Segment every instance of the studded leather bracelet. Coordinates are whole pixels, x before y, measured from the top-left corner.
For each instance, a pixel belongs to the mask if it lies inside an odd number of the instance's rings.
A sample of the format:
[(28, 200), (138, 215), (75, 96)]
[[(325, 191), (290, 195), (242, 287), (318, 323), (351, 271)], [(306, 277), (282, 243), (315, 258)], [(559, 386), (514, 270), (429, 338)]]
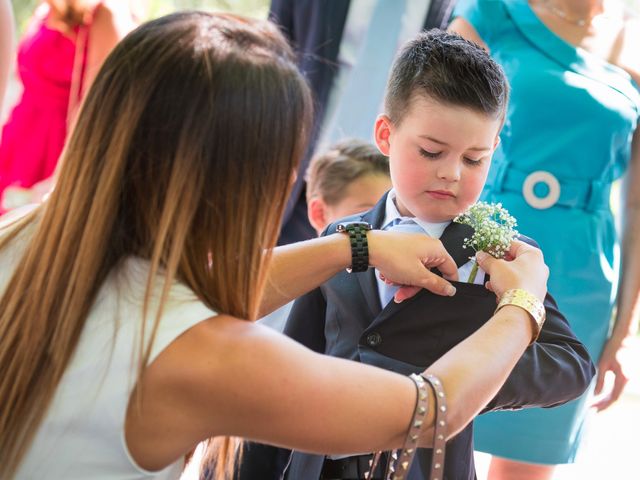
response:
[[(384, 480), (404, 480), (409, 470), (418, 447), (418, 442), (423, 424), (426, 417), (428, 405), (428, 399), (427, 384), (433, 380), (414, 374), (409, 376), (415, 383), (417, 390), (417, 397), (416, 404), (407, 435), (402, 450), (392, 450), (384, 476)], [(365, 473), (365, 479), (370, 479), (380, 460), (382, 452), (380, 451), (375, 453), (370, 465), (369, 471)], [(444, 449), (441, 450), (442, 457), (437, 457), (444, 459)]]
[(435, 397), (435, 418), (434, 435), (432, 459), (430, 475), (430, 480), (442, 480), (444, 477), (444, 465), (447, 430), (446, 414), (448, 407), (446, 400), (446, 396), (440, 379), (432, 374), (422, 374), (422, 376), (432, 389)]

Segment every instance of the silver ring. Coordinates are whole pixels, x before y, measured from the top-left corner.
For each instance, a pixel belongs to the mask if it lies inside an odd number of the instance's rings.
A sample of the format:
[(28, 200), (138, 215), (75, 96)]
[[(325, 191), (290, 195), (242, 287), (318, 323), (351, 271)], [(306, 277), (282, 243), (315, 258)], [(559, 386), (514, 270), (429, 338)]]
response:
[[(535, 171), (528, 175), (523, 183), (522, 192), (527, 203), (532, 207), (538, 209), (547, 209), (556, 204), (560, 197), (561, 189), (558, 179), (552, 174), (546, 171)], [(546, 184), (549, 190), (546, 196), (542, 197), (538, 197), (534, 192), (534, 187), (539, 183)]]

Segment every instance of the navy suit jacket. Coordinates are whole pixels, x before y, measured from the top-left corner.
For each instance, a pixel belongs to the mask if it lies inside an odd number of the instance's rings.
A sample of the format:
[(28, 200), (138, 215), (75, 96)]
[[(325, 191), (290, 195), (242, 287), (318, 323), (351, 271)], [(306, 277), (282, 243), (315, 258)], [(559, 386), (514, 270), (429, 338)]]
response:
[[(293, 188), (284, 216), (279, 243), (283, 245), (315, 237), (316, 233), (308, 221), (305, 194), (305, 174), (315, 146), (319, 129), (324, 117), (324, 112), (335, 77), (339, 70), (338, 57), (343, 33), (350, 4), (350, 0), (272, 0), (270, 9), (269, 18), (278, 25), (298, 54), (298, 65), (308, 81), (314, 96), (315, 104), (314, 126), (309, 147), (299, 166), (297, 180)], [(451, 16), (455, 0), (432, 0), (423, 25), (424, 29), (445, 28)], [(390, 69), (390, 65), (379, 65), (385, 73)]]
[[(408, 375), (422, 371), (491, 318), (496, 306), (496, 296), (482, 285), (454, 282), (458, 292), (452, 297), (438, 296), (424, 289), (414, 297), (399, 304), (392, 302), (381, 308), (374, 269), (360, 273), (341, 272), (321, 286), (296, 300), (285, 328), (286, 334), (316, 351), (373, 365)], [(537, 342), (528, 347), (496, 397), (487, 405), (484, 411), (555, 406), (576, 398), (585, 391), (595, 373), (595, 369), (585, 348), (572, 332), (552, 297), (548, 295), (545, 300), (547, 318)], [(445, 463), (445, 479), (474, 479), (472, 423), (448, 442)], [(314, 480), (319, 477), (323, 456), (293, 452), (286, 478), (290, 480)], [(463, 239), (473, 233), (470, 227), (452, 222), (443, 233), (441, 240), (459, 267), (468, 261), (469, 251), (462, 248)], [(408, 477), (412, 480), (428, 479), (431, 449), (420, 449)], [(374, 228), (381, 228), (385, 211), (386, 194), (370, 212), (351, 217), (347, 220), (371, 222)], [(335, 223), (327, 228), (327, 232), (335, 232)], [(532, 240), (522, 237), (526, 241), (535, 244)]]

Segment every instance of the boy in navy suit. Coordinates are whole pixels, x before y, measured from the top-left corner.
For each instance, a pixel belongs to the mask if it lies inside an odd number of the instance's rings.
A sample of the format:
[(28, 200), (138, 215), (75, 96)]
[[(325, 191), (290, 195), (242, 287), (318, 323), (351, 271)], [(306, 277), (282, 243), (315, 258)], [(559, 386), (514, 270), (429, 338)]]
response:
[[(441, 240), (458, 265), (460, 282), (454, 297), (440, 297), (425, 290), (399, 304), (393, 300), (395, 289), (387, 284), (372, 270), (360, 273), (341, 273), (295, 302), (284, 332), (316, 351), (375, 365), (406, 374), (421, 371), (478, 328), (491, 317), (496, 306), (496, 298), (484, 285), (484, 273), (480, 270), (474, 283), (465, 283), (472, 265), (468, 257), (473, 253), (463, 248), (463, 240), (474, 232), (469, 227), (451, 221), (476, 202), (482, 190), (503, 122), (508, 100), (508, 85), (502, 69), (482, 49), (458, 36), (434, 30), (419, 35), (405, 46), (395, 61), (389, 80), (385, 100), (385, 113), (375, 121), (375, 137), (379, 150), (389, 157), (393, 189), (369, 212), (347, 218), (340, 223), (367, 222), (377, 229), (401, 228), (424, 232)], [(537, 341), (529, 347), (500, 391), (486, 409), (516, 409), (531, 406), (554, 406), (578, 397), (587, 387), (594, 373), (594, 367), (583, 345), (576, 339), (552, 298), (545, 299), (547, 319)], [(336, 458), (293, 452), (286, 474), (289, 480), (344, 479), (364, 478), (370, 456), (364, 455)], [(444, 479), (474, 479), (472, 424), (448, 442), (444, 468)], [(427, 479), (430, 467), (430, 449), (420, 449), (409, 474), (409, 480)], [(338, 224), (332, 224), (324, 232), (334, 232)]]

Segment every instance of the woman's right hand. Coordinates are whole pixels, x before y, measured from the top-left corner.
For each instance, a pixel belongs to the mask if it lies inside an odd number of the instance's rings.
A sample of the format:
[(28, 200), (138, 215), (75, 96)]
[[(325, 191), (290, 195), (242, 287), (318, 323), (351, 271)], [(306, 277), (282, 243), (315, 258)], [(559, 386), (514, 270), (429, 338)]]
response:
[(497, 259), (484, 252), (477, 252), (476, 258), (481, 268), (490, 275), (490, 281), (486, 283), (487, 288), (495, 293), (498, 299), (507, 290), (516, 288), (523, 289), (533, 294), (543, 302), (546, 295), (549, 270), (545, 263), (541, 250), (521, 241), (514, 240), (508, 253), (508, 260)]
[[(457, 267), (453, 259), (444, 247), (441, 241), (420, 233), (405, 233), (373, 230), (368, 233), (370, 264), (378, 269), (384, 277), (385, 282), (401, 286), (395, 296), (395, 301), (399, 302), (411, 297), (423, 288), (439, 295), (450, 296), (454, 295), (456, 290), (448, 280), (458, 280)], [(438, 268), (443, 275), (441, 277), (430, 271), (431, 268)]]

